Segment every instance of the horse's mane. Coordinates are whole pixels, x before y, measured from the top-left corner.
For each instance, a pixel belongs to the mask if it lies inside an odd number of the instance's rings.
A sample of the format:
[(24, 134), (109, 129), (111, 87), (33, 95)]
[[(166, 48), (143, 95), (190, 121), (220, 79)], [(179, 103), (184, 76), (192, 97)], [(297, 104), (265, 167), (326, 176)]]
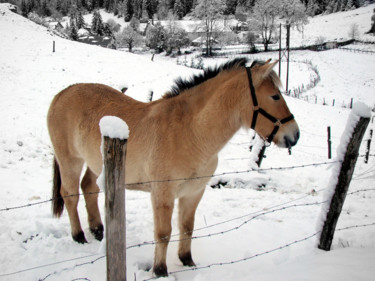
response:
[(190, 78), (185, 80), (181, 78), (177, 78), (174, 83), (175, 83), (170, 92), (165, 94), (162, 98), (171, 98), (179, 95), (184, 91), (192, 88), (218, 75), (221, 71), (235, 70), (240, 68), (245, 67), (248, 62), (248, 58), (236, 58), (234, 59), (214, 68), (209, 68), (205, 69), (203, 73), (195, 75)]

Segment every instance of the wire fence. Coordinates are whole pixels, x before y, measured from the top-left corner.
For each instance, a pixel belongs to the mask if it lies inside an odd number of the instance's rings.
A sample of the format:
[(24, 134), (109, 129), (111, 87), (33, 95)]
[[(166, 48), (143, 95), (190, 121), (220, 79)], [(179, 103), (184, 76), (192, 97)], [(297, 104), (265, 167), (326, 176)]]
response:
[[(223, 172), (221, 173), (210, 175), (206, 175), (195, 177), (184, 178), (168, 179), (164, 179), (148, 181), (133, 183), (127, 183), (126, 186), (146, 185), (156, 183), (170, 182), (198, 180), (208, 178), (218, 177), (228, 175), (242, 174), (254, 172), (259, 172), (277, 170), (288, 170), (302, 168), (333, 164), (341, 161), (325, 161), (327, 162), (314, 163), (310, 163), (301, 165), (287, 166), (280, 167), (258, 168), (252, 168), (244, 170)], [(97, 192), (92, 192), (72, 194), (65, 196), (58, 197), (54, 197), (49, 199), (37, 202), (20, 205), (16, 206), (1, 208), (0, 211), (1, 212), (9, 211), (19, 209), (26, 208), (43, 204), (48, 203), (61, 198), (66, 198), (79, 196), (84, 195), (91, 195), (101, 193), (104, 191), (99, 191)]]
[(371, 50), (367, 50), (355, 48), (344, 47), (340, 47), (337, 49), (350, 52), (355, 53), (359, 53), (366, 54), (375, 55), (375, 51)]
[[(309, 196), (309, 194), (301, 197), (269, 207), (267, 207), (267, 211), (264, 210), (250, 213), (207, 226), (195, 229), (194, 231), (198, 231), (214, 227), (245, 218), (247, 219), (233, 227), (203, 235), (193, 236), (189, 239), (193, 240), (212, 237), (226, 234), (238, 230), (252, 221), (266, 215), (272, 214), (294, 208), (299, 208), (303, 207), (316, 206), (323, 204), (328, 201), (312, 202), (288, 205), (293, 202), (299, 201)], [(60, 261), (52, 263), (24, 269), (14, 272), (4, 274), (0, 274), (0, 278), (15, 275), (26, 272), (70, 262), (90, 258), (97, 256), (95, 259), (80, 263), (54, 271), (39, 279), (41, 281), (43, 281), (54, 275), (58, 275), (66, 271), (70, 271), (83, 266), (93, 264), (105, 258), (106, 255), (92, 254), (84, 256)], [(320, 234), (320, 231), (319, 231), (300, 239), (293, 241), (276, 248), (272, 249), (244, 258), (236, 260), (210, 264), (208, 265), (175, 271), (169, 272), (169, 274), (174, 274), (184, 272), (210, 268), (216, 266), (223, 266), (245, 261), (271, 253), (305, 241)], [(167, 243), (167, 241), (145, 241), (145, 242), (128, 246), (127, 250), (140, 247), (154, 245), (160, 243)], [(371, 223), (346, 227), (336, 230), (339, 231), (354, 228), (370, 226), (374, 226), (375, 222)], [(375, 191), (375, 188), (370, 188), (366, 189), (361, 189), (348, 193), (347, 196), (354, 195), (362, 192)], [(187, 239), (172, 239), (168, 242), (173, 243), (182, 241)], [(91, 280), (85, 277), (83, 278), (71, 279), (74, 280)], [(171, 238), (181, 235), (178, 233), (171, 236)], [(156, 279), (152, 277), (145, 280), (151, 280)], [(322, 189), (315, 192), (320, 192), (326, 189)]]
[[(189, 240), (208, 238), (226, 234), (238, 230), (252, 221), (263, 216), (294, 208), (321, 205), (327, 201), (287, 205), (293, 202), (300, 200), (310, 195), (307, 195), (302, 197), (270, 207), (265, 211), (260, 211), (247, 214), (200, 228), (194, 229), (195, 232), (203, 230), (217, 226), (226, 224), (233, 221), (243, 219), (240, 223), (235, 226), (206, 234), (192, 236)], [(226, 175), (230, 175), (247, 173), (277, 170), (288, 170), (325, 165), (329, 165), (341, 162), (339, 161), (331, 161), (327, 162), (313, 163), (300, 165), (264, 168), (254, 168), (238, 171), (231, 171), (204, 176), (189, 178), (185, 178), (149, 181), (127, 184), (130, 185), (142, 185), (165, 182), (198, 180), (204, 178), (218, 177)], [(55, 270), (39, 280), (46, 280), (51, 276), (83, 266), (93, 264), (107, 256), (104, 255), (92, 254), (86, 256), (69, 259), (25, 269), (10, 273), (0, 274), (0, 277), (4, 277), (18, 274), (46, 267), (53, 266), (78, 260), (91, 258), (96, 256), (100, 256), (92, 260), (74, 265), (73, 267), (66, 267), (59, 270)], [(188, 269), (172, 272), (170, 274), (213, 267), (214, 266), (231, 264), (247, 260), (273, 252), (307, 240), (320, 233), (319, 231), (308, 236), (268, 251), (242, 259), (228, 262), (216, 263), (205, 266)], [(59, 198), (52, 198), (42, 201), (15, 206), (2, 208), (0, 212), (4, 212), (41, 205), (52, 201)], [(175, 243), (183, 240), (178, 239), (174, 239), (162, 241), (145, 241), (141, 243), (128, 246), (127, 250), (140, 247), (154, 245), (160, 243)], [(103, 193), (103, 191), (96, 192), (72, 194), (62, 198), (91, 194)], [(374, 191), (375, 189), (360, 189), (347, 194), (347, 196), (361, 192)], [(372, 173), (371, 169), (365, 173), (361, 174), (358, 179), (360, 179), (367, 173)], [(85, 277), (73, 280), (90, 280)], [(176, 237), (181, 234), (173, 234), (170, 238)], [(361, 226), (374, 226), (375, 223)], [(359, 227), (360, 226), (353, 226), (349, 228)], [(370, 154), (370, 156), (375, 156), (375, 154)], [(359, 155), (363, 157), (366, 155)], [(344, 230), (348, 228), (338, 230)]]

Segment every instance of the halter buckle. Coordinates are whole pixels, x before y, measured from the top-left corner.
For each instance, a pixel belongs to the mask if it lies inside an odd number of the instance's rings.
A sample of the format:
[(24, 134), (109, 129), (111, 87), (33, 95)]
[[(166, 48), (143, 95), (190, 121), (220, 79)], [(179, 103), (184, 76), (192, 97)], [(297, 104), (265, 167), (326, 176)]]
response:
[(258, 111), (260, 108), (260, 106), (258, 105), (254, 106), (253, 107), (253, 111)]
[(281, 127), (282, 124), (280, 120), (279, 119), (273, 124), (276, 126)]

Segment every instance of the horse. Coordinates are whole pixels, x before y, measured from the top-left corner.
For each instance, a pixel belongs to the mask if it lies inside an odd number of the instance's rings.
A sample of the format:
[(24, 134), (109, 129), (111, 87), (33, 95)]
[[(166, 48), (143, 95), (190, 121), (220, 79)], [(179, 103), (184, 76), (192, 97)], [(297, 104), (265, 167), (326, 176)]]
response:
[[(264, 139), (269, 142), (273, 141), (277, 146), (288, 148), (296, 144), (299, 137), (299, 128), (280, 91), (281, 83), (273, 68), (279, 61), (255, 62), (248, 68), (249, 61), (244, 58), (237, 58), (215, 67), (205, 69), (202, 73), (195, 75), (188, 79), (176, 79), (170, 91), (158, 100), (147, 103), (140, 102), (108, 86), (100, 84), (75, 84), (63, 90), (55, 96), (48, 111), (47, 124), (54, 151), (54, 163), (53, 198), (52, 207), (54, 216), (60, 217), (65, 204), (69, 216), (73, 240), (83, 244), (87, 242), (81, 226), (77, 209), (79, 185), (82, 189), (87, 208), (89, 228), (97, 240), (103, 239), (103, 227), (97, 202), (99, 189), (95, 181), (102, 171), (101, 138), (99, 122), (102, 117), (108, 115), (119, 117), (127, 123), (130, 131), (127, 148), (125, 183), (127, 189), (139, 190), (150, 192), (153, 211), (155, 244), (153, 272), (157, 277), (167, 276), (166, 253), (172, 229), (171, 220), (176, 198), (178, 201), (179, 239), (178, 256), (184, 266), (195, 266), (191, 252), (191, 242), (194, 226), (195, 211), (203, 195), (209, 176), (213, 175), (218, 163), (218, 153), (240, 128), (252, 128)], [(80, 176), (85, 162), (87, 167), (80, 183)]]

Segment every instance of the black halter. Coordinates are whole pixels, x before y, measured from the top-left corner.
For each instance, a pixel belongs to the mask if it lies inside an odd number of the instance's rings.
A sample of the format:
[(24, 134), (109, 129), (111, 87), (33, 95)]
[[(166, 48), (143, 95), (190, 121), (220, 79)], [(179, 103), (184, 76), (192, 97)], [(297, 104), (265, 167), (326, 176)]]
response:
[(251, 67), (246, 67), (246, 71), (247, 71), (250, 89), (250, 91), (253, 103), (253, 116), (251, 126), (251, 128), (255, 130), (256, 123), (259, 112), (261, 114), (272, 122), (274, 123), (274, 128), (273, 130), (266, 140), (269, 143), (271, 143), (274, 137), (277, 133), (282, 124), (284, 124), (294, 119), (294, 117), (292, 114), (289, 116), (281, 120), (276, 118), (267, 112), (258, 105), (258, 102), (256, 96), (255, 90), (252, 79), (251, 72)]

